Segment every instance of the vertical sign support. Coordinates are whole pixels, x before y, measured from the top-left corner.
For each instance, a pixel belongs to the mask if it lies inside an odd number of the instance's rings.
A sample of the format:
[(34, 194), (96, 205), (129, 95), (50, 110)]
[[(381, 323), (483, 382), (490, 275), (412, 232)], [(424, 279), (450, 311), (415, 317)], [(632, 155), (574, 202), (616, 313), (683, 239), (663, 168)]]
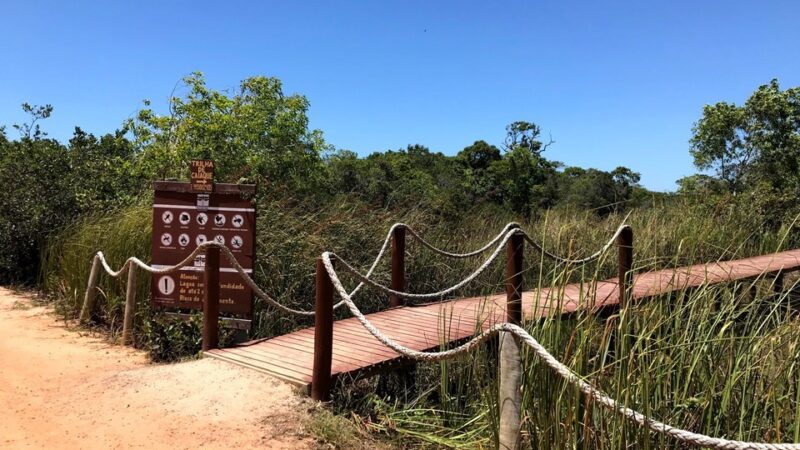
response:
[(208, 246), (205, 251), (204, 283), (205, 287), (204, 292), (205, 292), (203, 304), (203, 329), (202, 350), (204, 351), (219, 348), (219, 299), (220, 285), (219, 281), (220, 265), (220, 249), (217, 247)]
[(317, 258), (316, 264), (315, 333), (311, 393), (312, 399), (318, 401), (329, 401), (332, 382), (331, 372), (332, 364), (333, 328), (333, 285), (325, 267), (322, 258)]
[[(406, 228), (401, 225), (394, 228), (392, 237), (391, 276), (391, 288), (396, 291), (405, 291), (405, 244)], [(405, 299), (395, 294), (390, 294), (390, 307), (395, 307), (405, 305)]]

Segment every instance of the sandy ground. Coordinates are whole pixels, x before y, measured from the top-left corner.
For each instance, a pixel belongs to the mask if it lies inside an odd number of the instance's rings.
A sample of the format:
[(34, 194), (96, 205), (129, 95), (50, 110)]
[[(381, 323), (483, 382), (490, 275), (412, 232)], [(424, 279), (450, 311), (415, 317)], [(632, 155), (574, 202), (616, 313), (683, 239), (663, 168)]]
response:
[(225, 448), (311, 448), (314, 441), (302, 431), (309, 406), (289, 385), (259, 373), (210, 359), (167, 365), (149, 365), (144, 354), (68, 329), (46, 307), (34, 306), (29, 297), (0, 288), (0, 448), (64, 448), (75, 449), (138, 448), (156, 449)]

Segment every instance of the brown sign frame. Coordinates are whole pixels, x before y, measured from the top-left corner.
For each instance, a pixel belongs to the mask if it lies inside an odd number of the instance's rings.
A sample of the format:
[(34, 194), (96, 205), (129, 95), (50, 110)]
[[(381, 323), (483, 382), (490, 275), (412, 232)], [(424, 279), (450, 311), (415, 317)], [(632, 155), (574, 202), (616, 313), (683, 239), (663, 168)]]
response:
[[(191, 183), (171, 181), (157, 181), (152, 184), (154, 189), (152, 240), (152, 264), (157, 267), (174, 265), (187, 257), (202, 241), (214, 239), (228, 247), (242, 266), (252, 275), (256, 257), (256, 212), (254, 200), (256, 189), (255, 185), (215, 184), (211, 193), (196, 193)], [(203, 272), (205, 259), (203, 254), (195, 260), (195, 264), (184, 268), (174, 274), (154, 275), (151, 282), (151, 302), (155, 308), (178, 310), (201, 310), (204, 293)], [(251, 319), (253, 310), (253, 292), (224, 256), (220, 262), (220, 312)]]

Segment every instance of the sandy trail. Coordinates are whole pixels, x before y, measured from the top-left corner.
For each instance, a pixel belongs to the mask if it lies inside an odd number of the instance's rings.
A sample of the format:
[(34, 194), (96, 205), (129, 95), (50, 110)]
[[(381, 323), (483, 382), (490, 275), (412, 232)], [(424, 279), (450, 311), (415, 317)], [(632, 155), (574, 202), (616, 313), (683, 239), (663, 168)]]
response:
[(301, 429), (309, 406), (288, 385), (265, 375), (209, 359), (166, 365), (149, 365), (144, 354), (69, 330), (45, 307), (33, 306), (29, 297), (0, 288), (0, 448), (73, 448), (92, 449), (121, 448), (174, 449), (207, 448), (311, 448), (314, 442)]

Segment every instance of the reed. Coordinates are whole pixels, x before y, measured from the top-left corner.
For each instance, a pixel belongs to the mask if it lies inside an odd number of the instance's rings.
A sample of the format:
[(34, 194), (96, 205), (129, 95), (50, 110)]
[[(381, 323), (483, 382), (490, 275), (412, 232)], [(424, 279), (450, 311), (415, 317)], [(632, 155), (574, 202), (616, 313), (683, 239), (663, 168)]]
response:
[[(787, 278), (784, 293), (773, 295), (771, 278), (765, 277), (756, 280), (687, 290), (639, 302), (608, 318), (583, 313), (566, 320), (551, 318), (525, 324), (529, 332), (571, 368), (629, 406), (668, 423), (707, 434), (737, 439), (782, 442), (800, 440), (800, 337), (792, 291), (796, 279)], [(256, 281), (279, 301), (298, 309), (313, 309), (314, 258), (329, 249), (366, 271), (393, 221), (408, 222), (439, 247), (458, 252), (478, 248), (514, 217), (495, 210), (466, 211), (461, 219), (438, 223), (430, 213), (413, 210), (397, 214), (344, 199), (312, 210), (277, 199), (259, 201)], [(497, 422), (496, 354), (489, 347), (450, 362), (418, 365), (415, 396), (392, 389), (376, 390), (376, 380), (363, 380), (336, 388), (334, 410), (355, 412), (368, 417), (372, 431), (411, 446), (493, 447)], [(627, 221), (635, 232), (635, 271), (646, 271), (778, 251), (799, 245), (791, 227), (768, 230), (744, 209), (696, 206), (676, 200), (632, 213)], [(588, 401), (530, 355), (524, 354), (524, 445), (533, 448), (679, 448), (677, 443), (648, 433)], [(150, 210), (147, 204), (80, 219), (53, 239), (43, 255), (42, 283), (65, 315), (77, 315), (93, 253), (102, 249), (114, 267), (133, 255), (149, 259)], [(552, 252), (577, 258), (593, 252), (608, 239), (624, 217), (563, 210), (549, 212), (522, 225)], [(476, 268), (480, 260), (445, 260), (408, 239), (406, 263), (407, 287), (412, 292), (435, 291), (454, 283)], [(555, 264), (530, 249), (525, 255), (524, 286), (530, 288), (609, 278), (617, 275), (614, 251), (596, 263), (579, 268)], [(269, 337), (311, 324), (305, 319), (287, 316), (256, 301), (253, 337)], [(99, 319), (113, 331), (120, 327), (125, 285), (102, 275)], [(457, 295), (481, 295), (502, 291), (503, 263), (499, 264)], [(387, 307), (389, 299), (366, 288), (354, 299), (365, 313)], [(141, 333), (152, 316), (146, 301), (140, 301), (136, 328)], [(388, 258), (375, 272), (378, 282), (389, 284)], [(138, 299), (148, 299), (149, 278), (141, 275)]]

